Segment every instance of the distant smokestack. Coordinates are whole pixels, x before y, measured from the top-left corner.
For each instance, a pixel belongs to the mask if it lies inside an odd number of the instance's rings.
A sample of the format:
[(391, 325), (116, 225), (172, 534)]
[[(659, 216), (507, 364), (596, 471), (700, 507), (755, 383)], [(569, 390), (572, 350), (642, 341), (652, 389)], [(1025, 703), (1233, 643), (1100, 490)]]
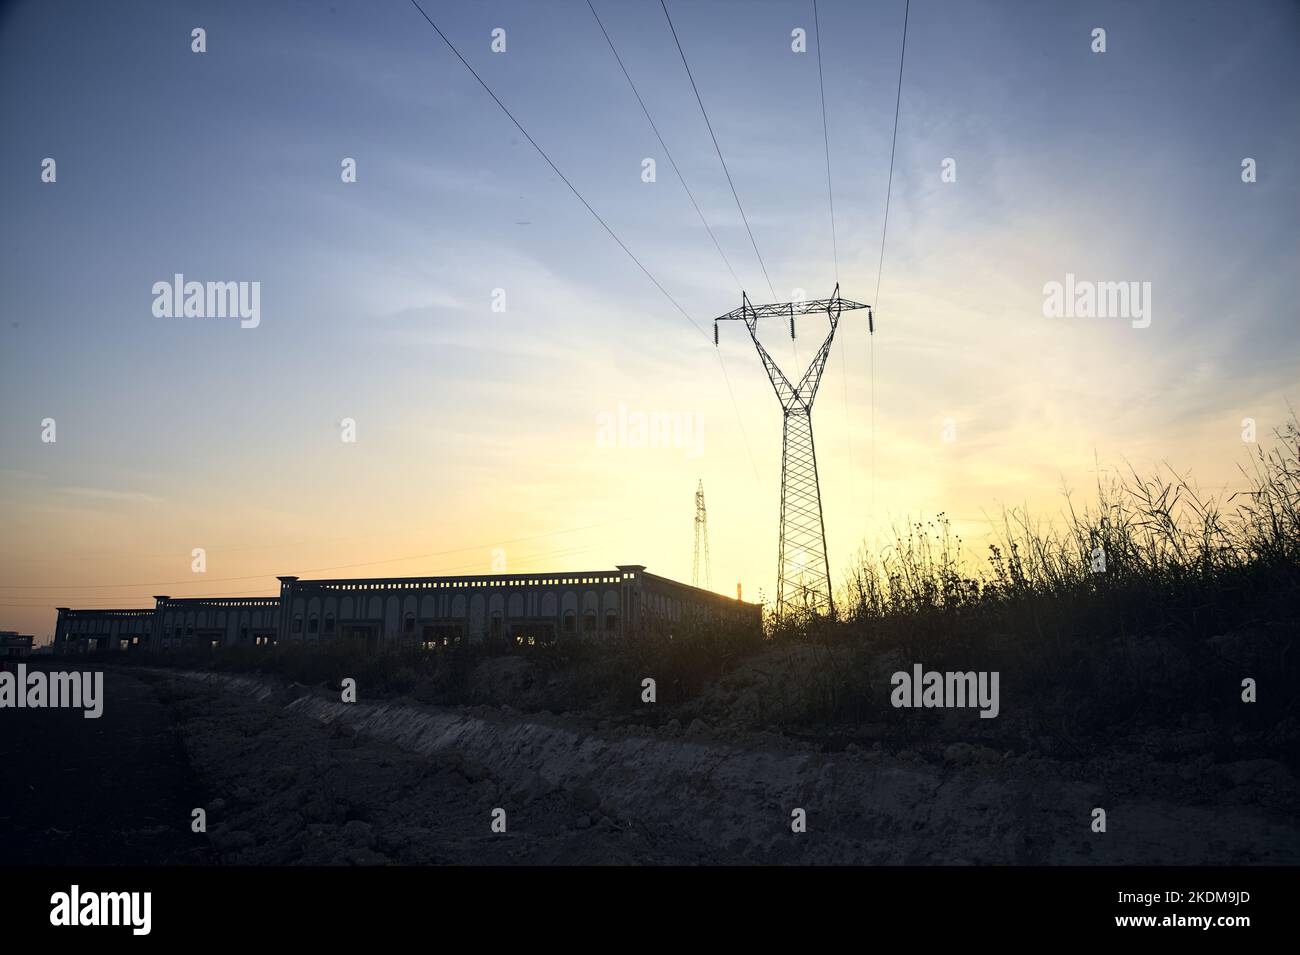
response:
[(740, 601), (742, 600), (742, 583), (738, 581), (736, 590), (737, 596), (737, 600)]

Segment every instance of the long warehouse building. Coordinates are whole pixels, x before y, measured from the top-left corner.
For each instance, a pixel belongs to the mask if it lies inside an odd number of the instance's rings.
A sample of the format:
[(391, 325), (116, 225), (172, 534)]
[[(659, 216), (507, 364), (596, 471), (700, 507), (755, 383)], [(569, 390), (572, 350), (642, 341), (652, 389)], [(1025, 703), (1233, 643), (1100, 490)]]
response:
[(453, 646), (463, 641), (501, 640), (532, 647), (567, 638), (635, 635), (648, 632), (667, 632), (689, 623), (761, 627), (761, 605), (746, 603), (648, 573), (643, 565), (619, 565), (613, 570), (566, 573), (310, 580), (281, 576), (279, 597), (181, 598), (159, 595), (152, 609), (59, 609), (53, 648), (58, 653), (193, 647), (268, 646), (282, 641), (363, 640), (371, 645), (404, 644), (429, 648)]

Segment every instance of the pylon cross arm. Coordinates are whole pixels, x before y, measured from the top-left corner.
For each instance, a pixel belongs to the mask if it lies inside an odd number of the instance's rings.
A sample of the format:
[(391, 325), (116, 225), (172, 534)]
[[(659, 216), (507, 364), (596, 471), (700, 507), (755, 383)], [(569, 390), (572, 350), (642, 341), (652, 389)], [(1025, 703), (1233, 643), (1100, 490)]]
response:
[(832, 309), (848, 311), (869, 308), (868, 305), (839, 297), (838, 286), (831, 299), (752, 305), (745, 296), (740, 307), (715, 319), (716, 321), (735, 320), (746, 320), (770, 317), (783, 317), (824, 313)]

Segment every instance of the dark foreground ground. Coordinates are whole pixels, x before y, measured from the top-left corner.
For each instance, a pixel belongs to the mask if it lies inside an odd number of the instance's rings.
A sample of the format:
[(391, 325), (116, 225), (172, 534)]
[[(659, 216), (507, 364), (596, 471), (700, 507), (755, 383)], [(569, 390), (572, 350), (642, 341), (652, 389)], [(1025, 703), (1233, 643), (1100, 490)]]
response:
[[(706, 847), (666, 839), (642, 827), (620, 826), (599, 811), (599, 799), (591, 791), (539, 792), (521, 800), (508, 800), (486, 769), (452, 752), (431, 759), (234, 693), (196, 683), (112, 669), (105, 674), (106, 712), (96, 721), (69, 710), (5, 710), (0, 751), (0, 864), (327, 864), (689, 863), (721, 860)], [(491, 832), (491, 809), (504, 801), (508, 810), (506, 833)], [(192, 810), (207, 810), (208, 834), (191, 832)]]
[(61, 865), (87, 863), (142, 864), (210, 863), (216, 859), (206, 840), (193, 837), (186, 822), (193, 807), (202, 803), (202, 788), (191, 769), (176, 722), (151, 685), (128, 674), (107, 674), (105, 692), (109, 702), (99, 719), (85, 719), (79, 709), (5, 709), (0, 720), (0, 862)]
[[(5, 711), (0, 749), (0, 863), (483, 864), (613, 863), (1236, 864), (1300, 862), (1300, 785), (1280, 760), (1216, 755), (1204, 745), (1210, 731), (1193, 723), (1121, 739), (1103, 755), (1071, 760), (956, 742), (937, 756), (880, 746), (833, 748), (776, 734), (739, 733), (698, 723), (657, 727), (489, 707), (433, 707), (400, 698), (341, 704), (337, 691), (265, 678), (109, 669), (104, 718), (87, 721), (74, 711)], [(190, 832), (191, 811), (200, 806), (207, 811), (208, 833)], [(1093, 809), (1107, 812), (1107, 832), (1092, 832)], [(791, 832), (792, 810), (807, 814), (807, 832)], [(505, 811), (506, 832), (492, 831), (493, 810)]]

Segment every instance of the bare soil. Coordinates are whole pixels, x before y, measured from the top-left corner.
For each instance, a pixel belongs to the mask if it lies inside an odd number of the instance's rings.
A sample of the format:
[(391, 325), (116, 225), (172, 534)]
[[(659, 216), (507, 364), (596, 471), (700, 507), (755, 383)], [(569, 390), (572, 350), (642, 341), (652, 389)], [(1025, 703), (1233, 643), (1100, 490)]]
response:
[[(150, 673), (147, 677), (166, 700), (206, 799), (212, 848), (222, 862), (261, 864), (507, 863), (1205, 864), (1300, 863), (1300, 785), (1285, 764), (1273, 759), (1220, 759), (1211, 746), (1213, 729), (1194, 725), (1132, 734), (1105, 755), (1075, 760), (998, 750), (978, 743), (951, 742), (938, 755), (850, 743), (844, 747), (696, 722), (655, 727), (603, 719), (520, 713), (507, 706), (434, 707), (402, 699), (343, 703), (335, 688), (286, 685), (264, 677)], [(1107, 832), (1090, 830), (1095, 807), (1107, 812)], [(807, 832), (792, 832), (792, 812), (805, 810)], [(505, 810), (506, 832), (490, 829), (495, 809)]]

